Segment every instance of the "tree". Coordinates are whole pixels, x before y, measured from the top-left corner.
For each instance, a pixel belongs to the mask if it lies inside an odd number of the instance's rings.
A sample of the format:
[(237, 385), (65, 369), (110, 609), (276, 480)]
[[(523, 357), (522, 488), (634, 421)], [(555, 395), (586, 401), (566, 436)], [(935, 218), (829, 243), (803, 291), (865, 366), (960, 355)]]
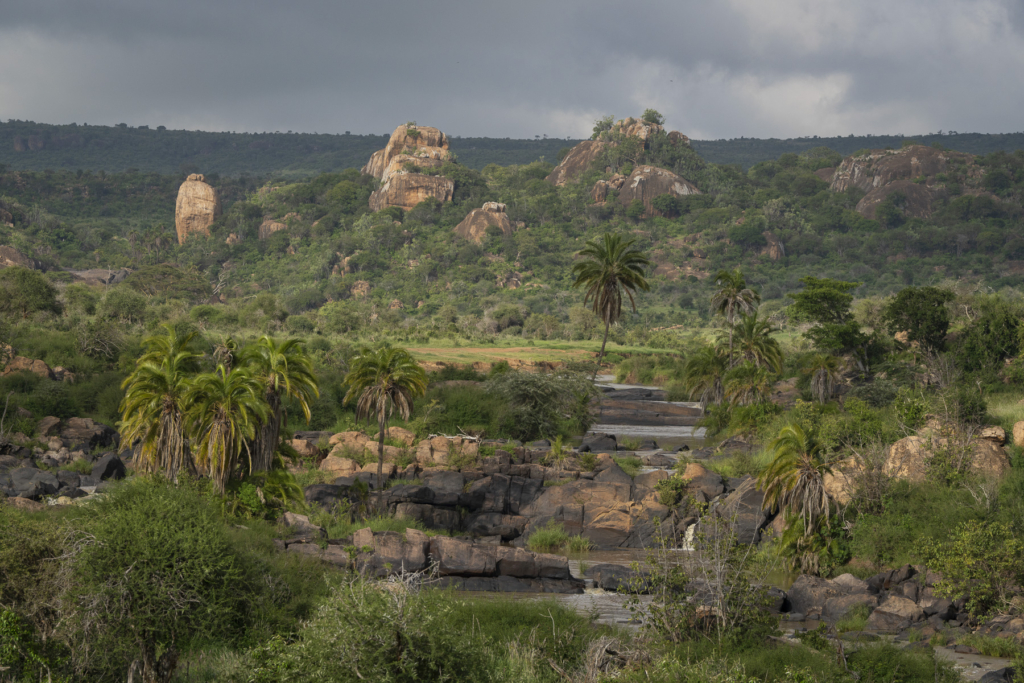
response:
[(804, 372), (810, 376), (810, 386), (812, 395), (819, 403), (824, 404), (834, 395), (839, 377), (839, 364), (836, 357), (826, 354), (817, 354), (810, 357), (805, 365)]
[(783, 354), (777, 340), (770, 335), (780, 331), (767, 320), (759, 319), (757, 310), (750, 315), (741, 315), (740, 322), (733, 326), (729, 335), (733, 335), (738, 354), (738, 358), (752, 363), (759, 368), (766, 368), (775, 373), (782, 372)]
[(950, 314), (946, 304), (955, 298), (952, 292), (934, 287), (907, 287), (899, 292), (885, 307), (882, 314), (882, 319), (890, 333), (894, 335), (906, 331), (908, 342), (917, 342), (926, 349), (938, 351), (942, 349), (950, 323)]
[(850, 310), (853, 297), (850, 293), (862, 283), (805, 277), (799, 280), (805, 285), (802, 291), (787, 295), (795, 301), (788, 308), (794, 320), (814, 322), (814, 326), (804, 334), (821, 352), (832, 353), (856, 352), (855, 357), (862, 370), (867, 370), (867, 359), (866, 346), (869, 339), (861, 330)]
[[(618, 321), (622, 310), (623, 291), (627, 294), (634, 313), (636, 309), (634, 294), (636, 290), (649, 291), (650, 287), (644, 274), (651, 262), (640, 250), (634, 247), (635, 239), (623, 240), (620, 235), (606, 233), (601, 240), (593, 239), (578, 254), (584, 258), (573, 266), (572, 273), (574, 277), (573, 288), (585, 287), (584, 305), (590, 304), (594, 313), (601, 317), (606, 326), (597, 365), (598, 369), (604, 356), (610, 325)], [(595, 367), (594, 378), (597, 372)]]
[(147, 351), (137, 362), (135, 370), (122, 383), (125, 395), (120, 407), (122, 419), (119, 425), (122, 441), (126, 445), (138, 443), (137, 467), (160, 473), (175, 482), (180, 471), (196, 472), (188, 444), (185, 423), (185, 415), (190, 378), (197, 372), (200, 355), (187, 348), (196, 333), (179, 335), (171, 325), (165, 324), (165, 335), (148, 337), (143, 343)]
[(724, 390), (725, 398), (731, 402), (740, 405), (754, 405), (766, 401), (772, 389), (772, 374), (767, 369), (757, 367), (753, 362), (745, 362), (730, 370), (726, 375), (724, 381)]
[(821, 447), (812, 434), (806, 432), (797, 424), (790, 424), (781, 429), (778, 436), (768, 447), (773, 460), (758, 479), (758, 485), (764, 492), (764, 504), (767, 509), (779, 508), (798, 514), (803, 523), (805, 537), (811, 535), (817, 528), (818, 520), (823, 516), (829, 520), (831, 508), (831, 499), (824, 486), (824, 475), (832, 473), (832, 468), (821, 458)]
[(406, 350), (383, 345), (375, 350), (365, 347), (352, 359), (350, 369), (342, 383), (349, 388), (343, 400), (344, 405), (356, 398), (356, 420), (376, 418), (379, 430), (378, 437), (378, 487), (383, 488), (384, 443), (388, 419), (397, 411), (402, 419), (408, 420), (413, 410), (413, 400), (426, 393), (427, 377), (423, 369)]
[(24, 318), (37, 311), (47, 311), (59, 314), (61, 309), (57, 299), (57, 291), (41, 273), (19, 266), (12, 266), (0, 270), (0, 312), (7, 316), (19, 314)]
[(742, 273), (738, 269), (732, 273), (723, 269), (716, 274), (715, 283), (720, 289), (712, 296), (711, 306), (712, 312), (723, 316), (730, 327), (729, 336), (729, 358), (731, 363), (733, 353), (733, 332), (732, 327), (738, 314), (749, 314), (754, 312), (760, 302), (760, 294), (748, 288)]
[(264, 398), (264, 386), (246, 370), (238, 368), (229, 371), (220, 364), (213, 372), (200, 374), (191, 382), (187, 398), (189, 406), (186, 415), (188, 430), (194, 449), (197, 465), (210, 476), (217, 491), (223, 493), (227, 483), (241, 464), (240, 459), (244, 451), (248, 456), (249, 473), (253, 471), (252, 450), (249, 443), (255, 438), (257, 426), (268, 419), (269, 410)]
[(684, 385), (691, 398), (697, 397), (703, 410), (710, 404), (717, 405), (723, 401), (724, 397), (723, 379), (728, 369), (728, 358), (722, 351), (720, 347), (706, 345), (687, 359), (684, 368)]
[(664, 117), (656, 110), (652, 108), (646, 108), (642, 116), (642, 120), (648, 123), (659, 125), (664, 125)]
[(287, 412), (282, 400), (289, 398), (294, 399), (299, 405), (308, 422), (310, 418), (309, 404), (319, 397), (319, 391), (311, 360), (302, 348), (303, 341), (291, 339), (279, 344), (264, 334), (256, 344), (246, 348), (241, 355), (241, 363), (264, 388), (264, 399), (268, 408), (268, 417), (258, 427), (252, 449), (252, 471), (269, 471), (279, 442), (282, 423), (287, 424)]

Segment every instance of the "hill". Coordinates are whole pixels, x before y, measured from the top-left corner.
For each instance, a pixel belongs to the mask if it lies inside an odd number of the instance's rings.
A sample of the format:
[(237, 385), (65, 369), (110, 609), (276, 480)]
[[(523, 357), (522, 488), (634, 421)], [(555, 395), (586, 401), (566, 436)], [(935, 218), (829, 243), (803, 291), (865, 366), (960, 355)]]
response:
[[(339, 135), (308, 133), (239, 133), (152, 129), (146, 127), (75, 125), (55, 125), (13, 120), (0, 124), (0, 164), (16, 170), (86, 170), (116, 173), (135, 170), (165, 174), (198, 172), (237, 176), (245, 174), (258, 176), (275, 175), (297, 178), (361, 167), (373, 152), (385, 145), (388, 135)], [(759, 162), (773, 160), (788, 152), (799, 154), (822, 145), (845, 156), (866, 148), (900, 147), (910, 136), (882, 136), (810, 137), (780, 140), (748, 138), (691, 141), (694, 149), (708, 162), (719, 164), (738, 164), (745, 169)], [(556, 163), (562, 150), (577, 144), (579, 140), (451, 137), (451, 149), (463, 165), (478, 170), (493, 162), (500, 165), (525, 164), (540, 160)], [(938, 143), (951, 150), (977, 154), (1024, 149), (1024, 133), (996, 134), (968, 133), (912, 136), (923, 145)]]

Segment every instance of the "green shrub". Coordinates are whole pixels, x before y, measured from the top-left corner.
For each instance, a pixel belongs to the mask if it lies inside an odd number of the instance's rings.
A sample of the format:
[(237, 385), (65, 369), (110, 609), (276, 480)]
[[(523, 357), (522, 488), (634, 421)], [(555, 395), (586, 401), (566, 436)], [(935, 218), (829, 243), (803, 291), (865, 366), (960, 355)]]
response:
[(110, 290), (105, 297), (101, 307), (101, 312), (104, 317), (130, 323), (139, 323), (145, 319), (147, 300), (145, 296), (126, 286), (119, 286)]
[(0, 270), (0, 313), (9, 319), (17, 317), (26, 318), (31, 314), (40, 311), (60, 313), (56, 290), (43, 274), (20, 266), (12, 266)]
[(967, 594), (966, 610), (976, 616), (983, 616), (1009, 605), (1010, 598), (1024, 585), (1024, 542), (1004, 523), (969, 520), (958, 525), (950, 532), (947, 540), (932, 542), (925, 547), (924, 553), (930, 567), (939, 572), (943, 578), (935, 587), (936, 593), (944, 597), (955, 599)]
[(639, 458), (632, 456), (612, 456), (615, 463), (627, 474), (632, 478), (635, 478), (639, 472), (643, 462)]
[(356, 579), (334, 590), (292, 641), (276, 638), (253, 651), (254, 668), (250, 680), (259, 683), (267, 682), (319, 680), (344, 682), (371, 681), (383, 683), (412, 683), (420, 681), (464, 681), (487, 680), (489, 656), (483, 635), (477, 630), (461, 628), (453, 618), (456, 600), (450, 592), (386, 586)]
[(531, 534), (528, 540), (528, 546), (532, 552), (548, 552), (562, 548), (569, 542), (570, 537), (561, 524), (552, 520), (544, 526), (538, 529)]

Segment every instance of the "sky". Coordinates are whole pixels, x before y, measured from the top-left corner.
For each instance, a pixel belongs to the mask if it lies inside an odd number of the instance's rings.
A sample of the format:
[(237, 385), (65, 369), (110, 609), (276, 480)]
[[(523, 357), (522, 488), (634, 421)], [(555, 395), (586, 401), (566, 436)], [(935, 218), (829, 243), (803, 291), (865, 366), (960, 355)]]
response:
[(587, 138), (597, 117), (639, 115), (649, 106), (664, 114), (667, 126), (697, 139), (959, 132), (1015, 132), (1024, 128), (1024, 0), (560, 0), (290, 0), (0, 0), (0, 118), (52, 123), (162, 125), (172, 129), (383, 134), (408, 121), (437, 127), (452, 136)]

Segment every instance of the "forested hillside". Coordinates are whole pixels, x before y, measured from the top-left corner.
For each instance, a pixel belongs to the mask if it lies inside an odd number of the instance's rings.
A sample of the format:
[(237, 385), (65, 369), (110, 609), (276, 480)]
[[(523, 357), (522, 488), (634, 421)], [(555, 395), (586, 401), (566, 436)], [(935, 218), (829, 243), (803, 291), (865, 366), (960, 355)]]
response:
[[(200, 172), (234, 176), (275, 174), (295, 178), (362, 167), (371, 153), (385, 144), (389, 135), (340, 135), (281, 132), (259, 134), (170, 130), (140, 126), (55, 125), (11, 120), (0, 124), (0, 164), (16, 170), (80, 170), (123, 172), (133, 169), (164, 174)], [(693, 147), (708, 162), (719, 164), (738, 164), (746, 169), (759, 162), (775, 159), (786, 153), (801, 153), (822, 145), (845, 156), (864, 148), (899, 147), (908, 136), (849, 136), (844, 137), (781, 139), (742, 138), (692, 141)], [(479, 170), (492, 162), (500, 165), (525, 164), (540, 160), (557, 164), (559, 153), (579, 140), (452, 137), (451, 148), (463, 165)], [(950, 149), (975, 154), (1024, 149), (1024, 133), (996, 134), (967, 133), (912, 136), (926, 146), (937, 142)]]

